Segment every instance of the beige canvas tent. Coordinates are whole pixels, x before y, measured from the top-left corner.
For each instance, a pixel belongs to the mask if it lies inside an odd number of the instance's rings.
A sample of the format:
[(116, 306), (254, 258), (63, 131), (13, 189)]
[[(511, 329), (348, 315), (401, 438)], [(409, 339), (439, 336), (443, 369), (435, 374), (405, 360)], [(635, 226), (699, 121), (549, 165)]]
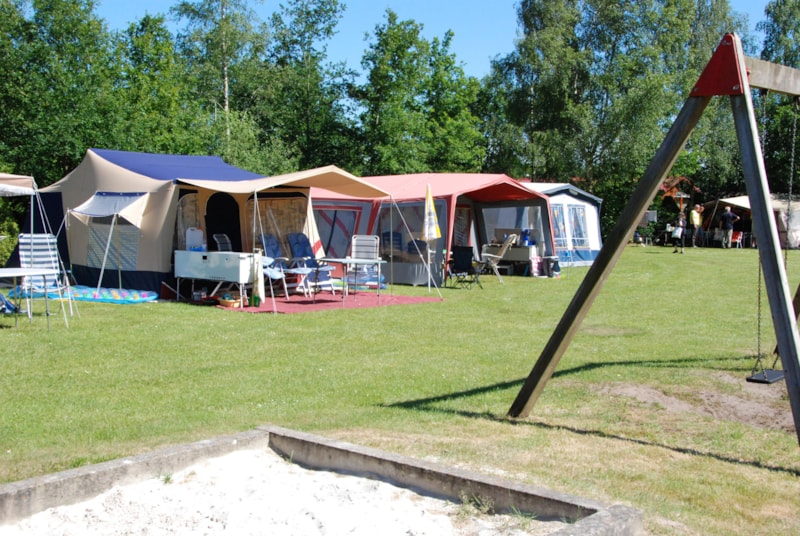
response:
[[(309, 187), (314, 186), (362, 197), (381, 197), (387, 195), (384, 191), (334, 166), (330, 166), (273, 177), (264, 177), (228, 164), (218, 157), (140, 153), (90, 148), (79, 166), (59, 181), (41, 191), (50, 221), (64, 221), (63, 230), (59, 231), (60, 245), (78, 283), (159, 291), (163, 282), (172, 280), (172, 256), (174, 249), (185, 249), (186, 230), (191, 227), (202, 229), (209, 249), (214, 249), (212, 234), (225, 233), (230, 237), (235, 251), (251, 251), (260, 232), (269, 232), (281, 238), (292, 232), (305, 232), (319, 248), (319, 242), (308, 198)], [(99, 281), (102, 271), (109, 281)]]
[[(725, 207), (729, 206), (741, 219), (736, 225), (736, 229), (745, 232), (745, 246), (755, 245), (757, 238), (752, 227), (750, 201), (748, 195), (725, 198), (708, 202), (703, 205), (704, 228), (707, 236), (707, 242), (712, 245), (721, 241), (721, 235), (719, 229), (719, 218)], [(781, 247), (795, 248), (800, 247), (800, 198), (795, 197), (790, 200), (787, 194), (771, 194), (769, 200), (776, 223)]]

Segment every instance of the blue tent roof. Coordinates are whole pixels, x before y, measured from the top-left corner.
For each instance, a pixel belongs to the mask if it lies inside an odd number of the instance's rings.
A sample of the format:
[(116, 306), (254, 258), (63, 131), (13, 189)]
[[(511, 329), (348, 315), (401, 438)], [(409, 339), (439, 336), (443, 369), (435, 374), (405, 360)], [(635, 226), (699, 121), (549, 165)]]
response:
[(158, 154), (102, 149), (90, 149), (97, 155), (114, 164), (129, 170), (153, 179), (174, 182), (181, 179), (228, 181), (232, 182), (260, 178), (262, 175), (241, 169), (226, 163), (220, 157), (214, 156), (179, 155)]

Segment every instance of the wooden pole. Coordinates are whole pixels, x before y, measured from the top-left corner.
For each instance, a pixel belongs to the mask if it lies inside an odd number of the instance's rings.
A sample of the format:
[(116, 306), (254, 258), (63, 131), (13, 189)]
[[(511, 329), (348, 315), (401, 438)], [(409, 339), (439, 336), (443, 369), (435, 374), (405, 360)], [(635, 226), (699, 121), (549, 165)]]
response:
[(797, 436), (800, 443), (800, 365), (798, 329), (785, 270), (782, 260), (779, 236), (770, 201), (770, 194), (760, 145), (758, 140), (756, 123), (749, 86), (745, 80), (745, 94), (731, 96), (731, 101), (739, 145), (742, 157), (744, 176), (750, 204), (755, 232), (758, 237), (758, 250), (781, 359)]
[(528, 416), (532, 408), (558, 364), (606, 279), (624, 250), (627, 243), (683, 148), (688, 138), (709, 102), (711, 97), (690, 97), (687, 101), (647, 169), (628, 203), (592, 265), (508, 412), (508, 416), (514, 418)]

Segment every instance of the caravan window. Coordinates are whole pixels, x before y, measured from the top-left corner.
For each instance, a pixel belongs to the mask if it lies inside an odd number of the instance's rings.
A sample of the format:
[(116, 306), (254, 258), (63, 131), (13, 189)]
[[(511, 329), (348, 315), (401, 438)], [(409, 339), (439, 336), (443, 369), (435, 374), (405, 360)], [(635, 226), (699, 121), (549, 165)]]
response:
[(342, 258), (349, 254), (351, 236), (355, 234), (355, 229), (359, 219), (360, 211), (356, 210), (319, 208), (314, 210), (315, 219), (323, 248), (328, 256)]
[(446, 210), (444, 201), (435, 199), (434, 203), (442, 237), (428, 245), (423, 245), (418, 242), (422, 239), (425, 215), (425, 202), (404, 203), (392, 205), (388, 204), (381, 207), (378, 225), (378, 234), (383, 242), (382, 249), (387, 250), (392, 247), (399, 247), (409, 255), (410, 259), (415, 260), (419, 258), (419, 249), (429, 246), (435, 252), (439, 252), (443, 249), (445, 242), (445, 216)]
[(563, 205), (553, 204), (551, 208), (552, 216), (553, 231), (555, 243), (555, 247), (557, 250), (568, 249), (568, 240), (566, 228), (566, 223)]
[(587, 228), (586, 207), (583, 205), (568, 205), (572, 236), (572, 246), (576, 249), (589, 249), (589, 241)]
[(541, 214), (541, 207), (519, 205), (521, 206), (512, 206), (484, 208), (482, 212), (486, 235), (488, 242), (502, 242), (509, 229), (519, 230), (520, 233), (529, 228), (531, 240), (536, 244), (541, 245), (545, 243), (544, 236), (544, 229)]

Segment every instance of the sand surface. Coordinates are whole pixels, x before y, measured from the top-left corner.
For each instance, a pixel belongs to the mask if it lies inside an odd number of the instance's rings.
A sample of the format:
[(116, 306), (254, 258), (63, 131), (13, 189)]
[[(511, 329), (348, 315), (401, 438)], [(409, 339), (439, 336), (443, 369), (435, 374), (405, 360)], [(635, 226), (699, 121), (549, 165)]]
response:
[(23, 535), (104, 535), (268, 535), (283, 536), (322, 535), (405, 536), (550, 534), (565, 526), (557, 522), (540, 522), (520, 516), (481, 515), (469, 507), (417, 494), (381, 481), (322, 471), (308, 470), (286, 461), (269, 449), (237, 451), (227, 455), (203, 461), (172, 475), (156, 475), (147, 480), (114, 488), (90, 500), (77, 504), (52, 508), (11, 525), (0, 525), (0, 536)]

